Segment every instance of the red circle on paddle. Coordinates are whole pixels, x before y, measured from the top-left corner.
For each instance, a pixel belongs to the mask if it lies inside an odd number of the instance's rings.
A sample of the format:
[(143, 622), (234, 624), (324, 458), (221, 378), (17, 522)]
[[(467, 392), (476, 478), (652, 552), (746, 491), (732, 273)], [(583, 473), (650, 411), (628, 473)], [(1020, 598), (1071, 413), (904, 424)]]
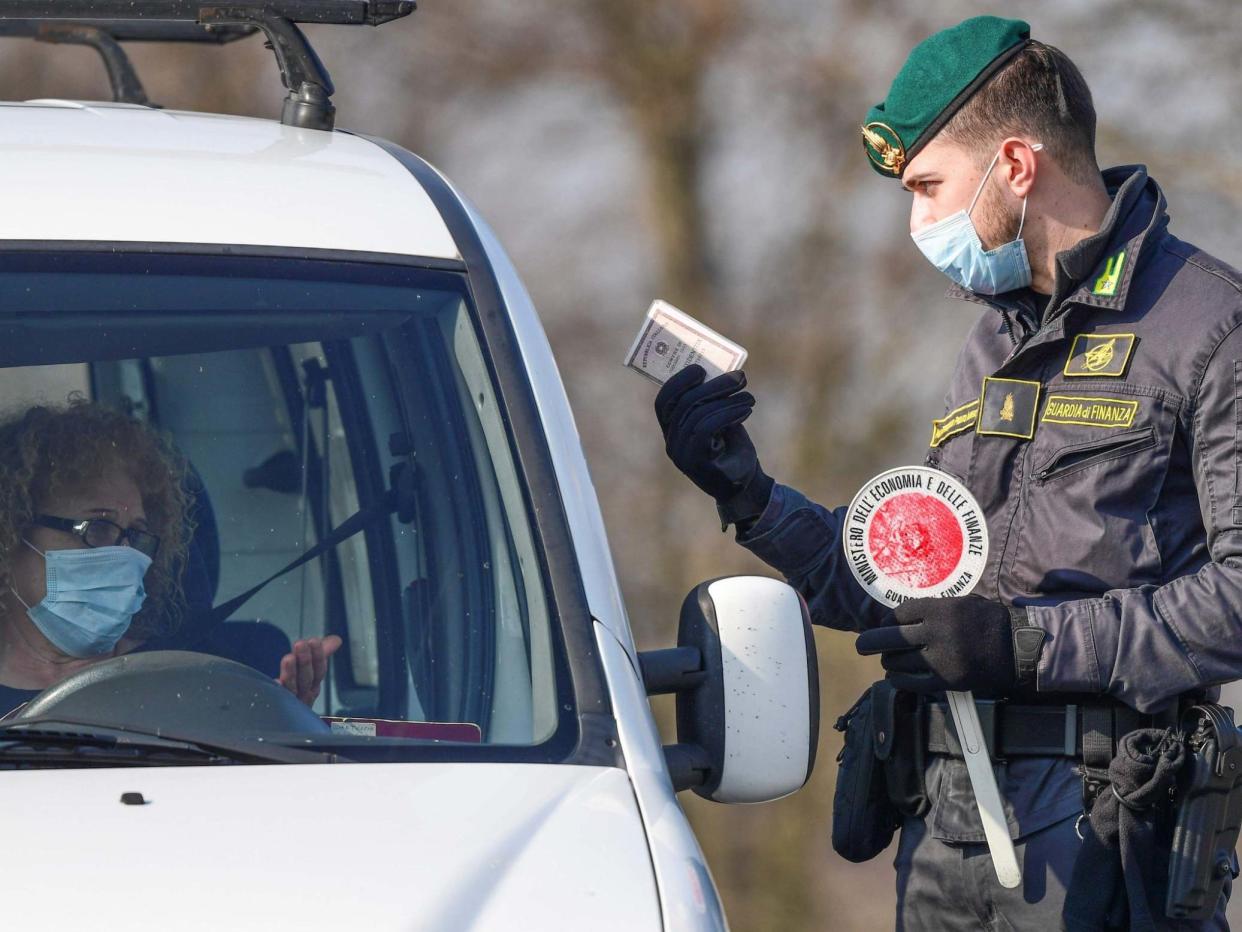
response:
[(931, 588), (943, 582), (955, 569), (963, 555), (964, 545), (963, 532), (953, 511), (940, 499), (921, 492), (906, 492), (890, 498), (879, 507), (868, 530), (868, 548), (873, 565), (886, 575), (916, 589)]

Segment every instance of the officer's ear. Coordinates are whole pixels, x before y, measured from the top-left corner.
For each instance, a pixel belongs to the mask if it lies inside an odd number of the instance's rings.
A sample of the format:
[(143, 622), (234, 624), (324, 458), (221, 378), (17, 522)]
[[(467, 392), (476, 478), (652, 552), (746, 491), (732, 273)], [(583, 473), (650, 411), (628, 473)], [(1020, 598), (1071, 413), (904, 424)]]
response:
[(1014, 196), (1018, 198), (1025, 198), (1031, 193), (1040, 167), (1040, 159), (1048, 157), (1040, 151), (1044, 149), (1042, 144), (1017, 137), (1008, 137), (1001, 144), (997, 168), (997, 172), (1008, 185)]

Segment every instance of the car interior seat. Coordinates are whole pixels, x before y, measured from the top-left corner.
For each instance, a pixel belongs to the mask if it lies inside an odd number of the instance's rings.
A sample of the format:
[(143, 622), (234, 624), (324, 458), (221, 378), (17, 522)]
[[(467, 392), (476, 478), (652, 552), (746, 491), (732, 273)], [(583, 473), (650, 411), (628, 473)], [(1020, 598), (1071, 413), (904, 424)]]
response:
[(192, 529), (181, 579), (185, 608), (180, 624), (171, 634), (146, 643), (143, 650), (186, 650), (206, 653), (243, 663), (273, 678), (278, 677), (280, 659), (292, 649), (289, 637), (275, 624), (257, 620), (232, 620), (212, 623), (211, 614), (219, 585), (221, 553), (218, 526), (206, 487), (191, 465), (187, 481), (192, 500), (188, 518)]

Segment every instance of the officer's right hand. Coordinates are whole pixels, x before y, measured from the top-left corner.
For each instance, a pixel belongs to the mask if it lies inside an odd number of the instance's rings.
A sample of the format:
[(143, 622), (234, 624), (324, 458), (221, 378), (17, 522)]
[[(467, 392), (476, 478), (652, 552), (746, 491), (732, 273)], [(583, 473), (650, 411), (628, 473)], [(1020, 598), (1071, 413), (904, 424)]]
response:
[(760, 471), (755, 448), (742, 424), (750, 414), (755, 403), (754, 395), (745, 391), (746, 377), (742, 371), (728, 372), (707, 381), (703, 366), (691, 365), (677, 373), (664, 384), (655, 400), (655, 411), (664, 435), (666, 453), (679, 470), (701, 489), (723, 504), (745, 489)]

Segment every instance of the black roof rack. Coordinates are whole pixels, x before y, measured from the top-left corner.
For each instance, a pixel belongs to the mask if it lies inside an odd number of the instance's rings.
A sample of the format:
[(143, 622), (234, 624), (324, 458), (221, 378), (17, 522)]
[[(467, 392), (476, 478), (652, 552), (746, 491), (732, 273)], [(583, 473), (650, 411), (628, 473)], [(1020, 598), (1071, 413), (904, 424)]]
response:
[(225, 0), (218, 4), (189, 0), (0, 0), (0, 36), (26, 37), (54, 43), (83, 44), (97, 49), (105, 62), (115, 101), (148, 104), (144, 89), (119, 43), (125, 41), (228, 42), (262, 31), (276, 57), (283, 83), (289, 92), (282, 109), (281, 122), (291, 126), (328, 130), (333, 128), (335, 109), (330, 98), (335, 89), (324, 67), (297, 24), (379, 25), (410, 14), (416, 7), (414, 0)]
[(167, 41), (224, 43), (254, 34), (258, 29), (253, 26), (219, 26), (205, 27), (197, 24), (171, 21), (44, 20), (0, 19), (0, 36), (30, 38), (47, 43), (84, 45), (95, 49), (100, 55), (107, 71), (114, 101), (150, 106), (150, 102), (129, 58), (119, 45), (120, 41)]

